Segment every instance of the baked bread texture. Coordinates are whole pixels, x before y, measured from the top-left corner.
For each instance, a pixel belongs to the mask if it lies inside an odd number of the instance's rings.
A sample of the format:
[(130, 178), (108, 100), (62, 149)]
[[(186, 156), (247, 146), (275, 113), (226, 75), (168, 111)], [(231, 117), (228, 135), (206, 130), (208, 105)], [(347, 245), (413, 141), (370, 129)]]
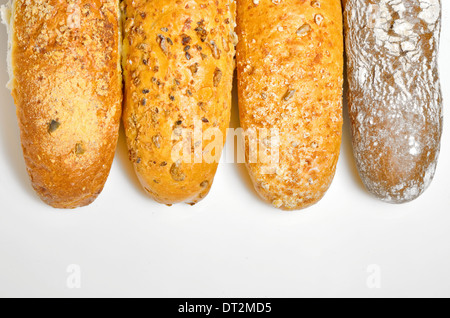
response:
[[(334, 176), (340, 150), (342, 127), (343, 51), (342, 13), (340, 0), (258, 0), (240, 0), (237, 6), (237, 30), (239, 41), (237, 48), (238, 91), (241, 126), (247, 134), (245, 145), (248, 171), (258, 193), (266, 201), (281, 209), (292, 210), (305, 208), (319, 201), (328, 189)], [(277, 160), (263, 160), (265, 156), (264, 152), (255, 160), (249, 160), (255, 155), (252, 146), (255, 142), (270, 152), (270, 157)], [(259, 131), (272, 129), (272, 139), (265, 136), (248, 137), (248, 131)], [(273, 150), (277, 155), (272, 157)]]
[(442, 129), (442, 101), (438, 70), (438, 54), (441, 20), (441, 5), (439, 0), (407, 0), (401, 1), (345, 0), (344, 4), (347, 68), (349, 87), (348, 97), (353, 139), (353, 148), (361, 178), (368, 190), (378, 198), (391, 203), (401, 203), (413, 200), (422, 194), (432, 181), (435, 171), (439, 154)]
[[(206, 196), (210, 189), (217, 167), (230, 119), (232, 81), (236, 38), (234, 31), (235, 23), (235, 2), (228, 0), (211, 1), (207, 0), (156, 0), (152, 1), (126, 0), (122, 2), (124, 32), (123, 51), (123, 65), (125, 86), (123, 119), (130, 157), (138, 177), (147, 193), (158, 202), (168, 204), (183, 202), (194, 204)], [(179, 144), (186, 142), (187, 149), (181, 157), (176, 150)], [(214, 139), (217, 146), (212, 152), (208, 147), (211, 143), (210, 139)], [(197, 133), (202, 137), (192, 136)], [(215, 158), (204, 158), (208, 155)]]
[(110, 170), (117, 142), (122, 100), (119, 43), (119, 2), (112, 0), (75, 1), (41, 0), (16, 0), (2, 11), (10, 32), (10, 86), (15, 101), (24, 157), (33, 187), (44, 202), (56, 208), (74, 208), (90, 204), (102, 190)]

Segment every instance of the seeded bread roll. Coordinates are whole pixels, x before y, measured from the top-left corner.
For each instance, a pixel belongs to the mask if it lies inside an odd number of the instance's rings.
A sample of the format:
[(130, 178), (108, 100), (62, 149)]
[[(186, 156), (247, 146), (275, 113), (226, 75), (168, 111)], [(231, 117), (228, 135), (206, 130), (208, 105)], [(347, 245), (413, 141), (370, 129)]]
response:
[(422, 194), (432, 181), (435, 171), (439, 153), (442, 128), (442, 102), (437, 63), (440, 32), (441, 5), (439, 0), (406, 0), (400, 1), (346, 0), (345, 5), (345, 25), (349, 89), (349, 110), (353, 134), (353, 147), (361, 177), (368, 190), (380, 199), (392, 203), (401, 203), (410, 201)]
[(238, 2), (237, 14), (238, 35), (237, 58), (239, 105), (241, 126), (246, 130), (275, 129), (280, 135), (269, 143), (267, 138), (259, 135), (257, 141), (272, 151), (278, 152), (278, 161), (264, 162), (261, 157), (252, 162), (248, 159), (253, 155), (251, 138), (246, 138), (246, 148), (247, 166), (255, 187), (262, 198), (280, 209), (289, 210), (306, 208), (320, 200), (328, 189), (334, 176), (340, 148), (342, 123), (343, 45), (341, 1), (337, 0), (300, 1), (296, 0), (242, 0)]
[(10, 85), (16, 105), (25, 162), (34, 188), (43, 201), (56, 208), (74, 208), (90, 204), (101, 191), (108, 176), (117, 142), (121, 111), (121, 79), (119, 49), (119, 3), (113, 0), (75, 1), (41, 0), (16, 0), (7, 8), (3, 8), (3, 14), (10, 32), (10, 68), (12, 77)]
[[(125, 0), (122, 4), (124, 23), (123, 62), (125, 89), (125, 99), (123, 119), (130, 157), (140, 181), (148, 194), (159, 203), (170, 204), (182, 202), (195, 204), (207, 195), (212, 184), (219, 160), (230, 118), (232, 81), (236, 37), (234, 33), (235, 19), (235, 1), (225, 0), (210, 1), (206, 0), (157, 0), (153, 1)], [(183, 140), (187, 142), (187, 150), (182, 158), (176, 150)], [(216, 150), (212, 151), (208, 148), (210, 135), (215, 135)], [(209, 153), (213, 154), (214, 160), (203, 157)], [(203, 138), (198, 138), (198, 134), (203, 134)]]

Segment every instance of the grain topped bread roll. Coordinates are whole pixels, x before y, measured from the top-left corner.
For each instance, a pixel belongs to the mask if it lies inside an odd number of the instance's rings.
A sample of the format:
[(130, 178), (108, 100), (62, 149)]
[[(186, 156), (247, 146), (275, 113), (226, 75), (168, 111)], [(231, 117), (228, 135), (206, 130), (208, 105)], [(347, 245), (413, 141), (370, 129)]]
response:
[[(236, 38), (234, 33), (235, 19), (235, 1), (225, 0), (210, 1), (206, 0), (157, 0), (153, 1), (125, 0), (122, 4), (124, 23), (123, 62), (125, 89), (124, 115), (123, 119), (130, 157), (140, 181), (148, 194), (158, 202), (168, 204), (183, 202), (194, 204), (205, 197), (211, 187), (220, 156), (221, 149), (216, 149), (214, 162), (201, 158), (209, 151), (207, 147), (210, 142), (207, 131), (213, 130), (221, 135), (215, 139), (222, 148), (230, 118), (232, 81)], [(184, 137), (184, 131), (188, 134), (197, 129), (204, 137), (199, 139), (192, 137), (193, 143), (189, 140), (187, 160), (176, 157), (174, 150)]]
[(305, 208), (320, 200), (331, 184), (338, 159), (341, 141), (342, 115), (343, 47), (341, 0), (317, 0), (313, 1), (283, 0), (242, 0), (238, 2), (237, 15), (238, 34), (237, 59), (239, 106), (241, 124), (245, 131), (262, 129), (274, 129), (279, 131), (278, 141), (272, 143), (267, 141), (266, 137), (258, 136), (258, 142), (278, 150), (278, 162), (267, 164), (259, 159), (255, 162), (250, 162), (251, 141), (246, 137), (247, 166), (256, 189), (262, 198), (278, 208), (289, 210)]
[(119, 1), (109, 0), (77, 1), (41, 0), (15, 0), (9, 9), (3, 8), (3, 14), (9, 26), (10, 42), (11, 89), (16, 105), (25, 162), (34, 188), (43, 201), (56, 208), (73, 208), (90, 204), (101, 191), (109, 173), (117, 143), (122, 101), (119, 43)]
[(345, 24), (347, 61), (349, 88), (348, 101), (353, 134), (353, 147), (361, 178), (369, 191), (382, 200), (393, 203), (401, 203), (411, 201), (421, 195), (430, 184), (434, 175), (438, 159), (442, 129), (442, 101), (437, 63), (440, 32), (441, 9), (440, 0), (408, 0), (398, 1), (346, 0), (345, 5)]

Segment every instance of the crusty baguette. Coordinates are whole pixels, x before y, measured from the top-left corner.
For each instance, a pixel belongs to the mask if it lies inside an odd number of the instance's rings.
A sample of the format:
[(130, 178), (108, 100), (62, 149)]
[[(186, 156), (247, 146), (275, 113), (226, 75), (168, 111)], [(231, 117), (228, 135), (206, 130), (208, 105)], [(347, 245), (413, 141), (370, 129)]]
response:
[[(126, 0), (122, 2), (124, 22), (123, 65), (125, 86), (123, 119), (130, 157), (140, 181), (148, 194), (159, 203), (170, 204), (182, 202), (194, 204), (206, 196), (212, 184), (218, 162), (196, 158), (194, 154), (204, 153), (209, 142), (207, 136), (190, 144), (188, 156), (192, 162), (174, 156), (173, 150), (183, 137), (181, 131), (185, 129), (191, 132), (196, 127), (204, 133), (211, 128), (215, 128), (222, 135), (218, 143), (222, 148), (230, 118), (232, 81), (235, 47), (235, 2), (230, 0), (211, 1), (207, 0), (162, 0), (146, 1)], [(215, 155), (220, 158), (220, 148)]]
[(90, 204), (101, 191), (108, 176), (117, 143), (122, 101), (119, 47), (119, 5), (117, 0), (74, 1), (42, 0), (31, 1), (15, 0), (10, 11), (9, 24), (11, 43), (12, 92), (16, 105), (25, 162), (34, 188), (43, 201), (56, 208), (74, 208)]
[(435, 172), (440, 146), (442, 127), (442, 102), (437, 63), (440, 32), (441, 4), (439, 0), (408, 0), (398, 1), (346, 0), (345, 5), (345, 26), (349, 89), (348, 99), (353, 135), (354, 152), (361, 177), (368, 190), (382, 200), (393, 203), (401, 203), (410, 201), (422, 194), (431, 182)]
[(239, 42), (237, 47), (238, 92), (241, 127), (246, 131), (261, 128), (279, 129), (278, 156), (278, 163), (249, 162), (251, 147), (246, 137), (247, 167), (256, 189), (261, 197), (278, 208), (289, 210), (305, 208), (321, 199), (331, 184), (339, 154), (341, 140), (342, 118), (343, 48), (341, 0), (323, 0), (311, 1), (285, 0), (281, 1), (269, 0), (240, 0), (237, 7), (237, 26)]

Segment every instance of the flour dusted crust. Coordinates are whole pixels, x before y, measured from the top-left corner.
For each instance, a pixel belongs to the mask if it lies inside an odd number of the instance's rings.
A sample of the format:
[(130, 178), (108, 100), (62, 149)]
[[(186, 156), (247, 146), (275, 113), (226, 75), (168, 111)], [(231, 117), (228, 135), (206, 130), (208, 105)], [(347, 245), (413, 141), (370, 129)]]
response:
[(235, 2), (228, 0), (156, 0), (152, 1), (138, 0), (126, 0), (122, 2), (124, 32), (123, 51), (123, 64), (125, 88), (125, 97), (123, 120), (126, 133), (130, 159), (133, 163), (138, 177), (147, 193), (158, 202), (168, 204), (183, 202), (194, 204), (206, 196), (212, 184), (218, 162), (208, 162), (201, 158), (199, 163), (193, 162), (199, 158), (193, 158), (197, 148), (203, 153), (209, 141), (198, 144), (194, 139), (195, 145), (189, 146), (191, 162), (181, 161), (172, 155), (173, 148), (184, 137), (180, 134), (184, 129), (193, 130), (197, 121), (197, 127), (204, 132), (211, 128), (217, 128), (224, 137), (218, 143), (223, 145), (230, 118), (232, 81), (236, 38), (234, 31), (235, 23)]
[(117, 142), (121, 111), (121, 80), (119, 48), (119, 2), (112, 0), (70, 0), (66, 1), (54, 0), (15, 0), (11, 18), (13, 34), (11, 51), (13, 76), (12, 83), (12, 94), (16, 103), (24, 156), (29, 174), (34, 188), (43, 201), (57, 208), (73, 208), (86, 205), (92, 202), (101, 191), (109, 173)]
[(442, 102), (437, 63), (440, 31), (441, 5), (439, 0), (346, 0), (345, 5), (345, 23), (346, 45), (349, 86), (349, 106), (353, 135), (353, 146), (360, 174), (364, 183), (370, 192), (387, 202), (398, 203), (410, 201), (422, 194), (429, 185), (434, 175), (439, 153), (442, 128)]
[[(280, 130), (279, 151), (279, 163), (268, 167), (266, 163), (257, 162), (247, 164), (250, 175), (259, 194), (264, 199), (278, 208), (289, 210), (305, 208), (320, 200), (331, 184), (338, 159), (341, 140), (342, 116), (343, 49), (341, 0), (258, 0), (240, 0), (238, 4), (238, 32), (237, 60), (240, 121), (244, 130), (263, 128), (276, 128)], [(247, 161), (249, 157), (249, 142), (246, 138)]]

